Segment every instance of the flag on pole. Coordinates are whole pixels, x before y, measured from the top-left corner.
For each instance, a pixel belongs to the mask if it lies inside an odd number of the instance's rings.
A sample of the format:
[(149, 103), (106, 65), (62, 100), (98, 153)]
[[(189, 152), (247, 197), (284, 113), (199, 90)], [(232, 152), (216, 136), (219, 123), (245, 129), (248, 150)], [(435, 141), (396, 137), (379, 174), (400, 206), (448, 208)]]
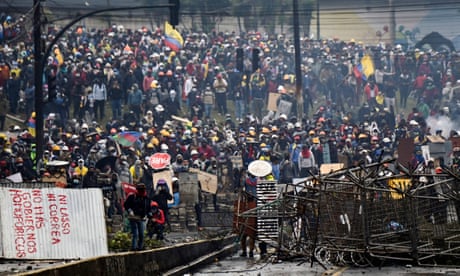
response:
[(365, 76), (366, 80), (370, 76), (374, 74), (374, 65), (372, 57), (369, 55), (364, 55), (361, 59), (360, 66), (358, 66), (358, 67), (362, 73), (364, 79)]
[(170, 23), (166, 21), (165, 24), (165, 38), (164, 42), (167, 47), (172, 48), (170, 49), (174, 51), (177, 52), (182, 48), (184, 42), (182, 37), (180, 33), (175, 29), (173, 27)]

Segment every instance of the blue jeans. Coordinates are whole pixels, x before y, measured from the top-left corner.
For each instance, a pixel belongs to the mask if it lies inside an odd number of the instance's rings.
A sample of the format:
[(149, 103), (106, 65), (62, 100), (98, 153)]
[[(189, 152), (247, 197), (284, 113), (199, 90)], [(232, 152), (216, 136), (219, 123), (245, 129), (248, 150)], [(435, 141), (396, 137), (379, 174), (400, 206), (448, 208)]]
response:
[(119, 100), (112, 100), (111, 103), (113, 118), (114, 119), (120, 119), (122, 115), (121, 102), (122, 104), (121, 99), (117, 99)]
[(211, 113), (213, 108), (213, 104), (206, 104), (204, 105), (205, 111), (205, 116), (206, 118), (210, 118), (211, 117)]
[(243, 99), (239, 99), (234, 101), (235, 105), (235, 118), (238, 119), (242, 119), (244, 117), (245, 113), (245, 104)]
[(141, 250), (143, 249), (144, 235), (145, 225), (145, 221), (143, 220), (131, 220), (133, 219), (129, 220), (130, 224), (131, 231), (132, 237), (132, 244), (131, 249), (134, 250)]

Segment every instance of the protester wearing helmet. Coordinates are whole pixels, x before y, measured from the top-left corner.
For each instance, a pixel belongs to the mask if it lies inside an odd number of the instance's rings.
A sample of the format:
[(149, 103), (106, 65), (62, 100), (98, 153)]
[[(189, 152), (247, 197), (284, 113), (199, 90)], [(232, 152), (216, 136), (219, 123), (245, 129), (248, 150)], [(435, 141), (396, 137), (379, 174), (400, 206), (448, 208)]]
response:
[(147, 225), (147, 234), (150, 239), (152, 239), (154, 234), (155, 236), (156, 234), (156, 240), (163, 240), (164, 238), (163, 231), (164, 233), (165, 224), (166, 220), (165, 218), (164, 211), (163, 210), (159, 208), (159, 204), (155, 201), (151, 201), (151, 206), (150, 213)]
[(171, 229), (171, 227), (169, 221), (169, 216), (168, 201), (173, 199), (172, 194), (171, 196), (170, 190), (167, 183), (165, 179), (161, 178), (157, 180), (155, 192), (152, 198), (152, 200), (158, 203), (158, 207), (164, 212), (166, 223), (167, 224), (169, 229)]

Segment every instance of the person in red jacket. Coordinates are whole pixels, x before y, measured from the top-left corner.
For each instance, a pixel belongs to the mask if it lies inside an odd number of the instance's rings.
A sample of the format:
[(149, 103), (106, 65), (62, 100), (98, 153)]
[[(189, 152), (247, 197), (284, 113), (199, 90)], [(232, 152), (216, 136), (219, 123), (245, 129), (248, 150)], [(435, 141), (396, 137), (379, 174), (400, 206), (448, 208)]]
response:
[(157, 202), (152, 200), (151, 205), (151, 216), (149, 219), (147, 226), (147, 232), (150, 239), (152, 238), (155, 233), (156, 235), (156, 240), (163, 240), (164, 238), (163, 234), (164, 230), (165, 221), (165, 216), (163, 210), (159, 208), (159, 206)]
[(368, 103), (371, 108), (377, 106), (377, 102), (376, 99), (380, 92), (379, 88), (375, 82), (376, 81), (372, 78), (371, 77), (366, 85), (365, 84), (364, 91)]

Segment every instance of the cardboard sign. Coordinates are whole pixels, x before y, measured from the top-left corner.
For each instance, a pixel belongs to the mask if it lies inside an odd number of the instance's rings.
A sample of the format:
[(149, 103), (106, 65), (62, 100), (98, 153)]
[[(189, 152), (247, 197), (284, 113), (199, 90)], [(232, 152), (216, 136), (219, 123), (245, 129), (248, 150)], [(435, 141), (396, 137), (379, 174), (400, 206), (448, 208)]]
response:
[(208, 173), (195, 169), (190, 169), (189, 171), (197, 174), (198, 181), (200, 181), (202, 191), (208, 192), (216, 195), (218, 186), (217, 183), (217, 176), (212, 174)]
[(229, 158), (233, 166), (233, 168), (237, 168), (239, 169), (243, 167), (243, 163), (242, 156), (240, 155), (233, 155), (235, 156), (230, 156)]
[(23, 179), (21, 173), (18, 172), (18, 173), (13, 174), (7, 177), (6, 178), (14, 183), (22, 183), (23, 181)]
[(44, 176), (42, 177), (42, 181), (48, 183), (55, 183), (57, 186), (62, 187), (66, 187), (67, 185), (67, 179), (66, 175), (57, 175), (55, 176), (52, 175), (48, 176)]
[(168, 153), (154, 153), (149, 159), (149, 166), (154, 169), (159, 170), (159, 169), (163, 169), (170, 165), (171, 157)]
[(275, 116), (276, 120), (282, 114), (286, 114), (284, 115), (289, 116), (290, 112), (291, 112), (292, 104), (291, 102), (283, 100), (280, 100), (278, 105), (277, 107), (277, 111)]
[(323, 174), (328, 174), (341, 169), (344, 168), (344, 164), (342, 163), (333, 163), (329, 164), (322, 164), (320, 168), (320, 173)]
[(272, 111), (277, 111), (277, 102), (281, 94), (277, 93), (269, 93), (267, 106), (267, 110)]

